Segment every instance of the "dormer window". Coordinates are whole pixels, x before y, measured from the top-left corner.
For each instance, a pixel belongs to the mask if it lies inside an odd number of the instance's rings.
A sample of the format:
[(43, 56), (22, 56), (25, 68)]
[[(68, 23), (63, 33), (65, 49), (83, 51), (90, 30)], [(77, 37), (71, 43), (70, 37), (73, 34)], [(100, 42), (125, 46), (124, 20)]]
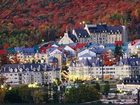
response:
[(40, 68), (37, 68), (37, 71), (40, 71)]
[(23, 69), (21, 68), (19, 70), (21, 73)]
[(26, 68), (26, 71), (29, 71), (29, 68)]
[(13, 70), (16, 72), (19, 70), (16, 68)]
[(14, 69), (10, 68), (10, 72), (13, 72), (13, 70)]
[(33, 67), (33, 71), (36, 71), (35, 67), (34, 69)]
[(5, 73), (5, 66), (3, 69)]

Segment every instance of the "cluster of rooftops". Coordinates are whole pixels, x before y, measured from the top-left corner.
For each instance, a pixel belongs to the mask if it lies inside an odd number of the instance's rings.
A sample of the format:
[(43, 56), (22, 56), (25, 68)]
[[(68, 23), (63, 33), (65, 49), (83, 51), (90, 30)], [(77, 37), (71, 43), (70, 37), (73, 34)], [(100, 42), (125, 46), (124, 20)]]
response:
[[(49, 60), (49, 64), (48, 64), (46, 63), (37, 63), (33, 64), (33, 63), (28, 64), (30, 63), (26, 64), (6, 64), (1, 67), (0, 71), (1, 73), (12, 72), (25, 72), (32, 71), (36, 72), (47, 71), (56, 70), (54, 71), (59, 70), (61, 70), (60, 67), (55, 67), (51, 66), (50, 63), (56, 63), (58, 62), (57, 58), (53, 57), (52, 56)], [(129, 65), (133, 67), (134, 66), (139, 66), (140, 64), (140, 58), (126, 58), (128, 59), (123, 59), (120, 61), (122, 65)], [(90, 59), (86, 59), (84, 60), (78, 61), (84, 64), (85, 66), (92, 67), (100, 67), (101, 65), (101, 63), (99, 59), (95, 59), (89, 60)], [(76, 63), (75, 62), (71, 62), (71, 66), (70, 64), (71, 67), (72, 63), (76, 65)], [(102, 66), (104, 66), (103, 64)]]
[[(86, 37), (86, 38), (91, 36), (90, 33), (111, 33), (109, 34), (113, 33), (111, 34), (116, 33), (122, 33), (123, 29), (123, 27), (121, 26), (110, 26), (106, 24), (99, 24), (95, 25), (87, 25), (86, 24), (85, 28), (81, 28), (75, 29), (74, 30), (77, 36), (78, 37), (82, 37), (82, 38)], [(30, 48), (22, 47), (8, 48), (5, 50), (0, 50), (0, 54), (13, 53), (21, 52), (26, 53), (35, 53), (40, 51), (39, 46), (40, 45), (36, 45)], [(75, 43), (78, 43), (78, 40), (74, 34), (73, 36), (73, 33), (68, 32), (68, 36), (72, 39), (73, 39)], [(87, 27), (89, 31), (89, 33), (86, 29), (86, 25), (87, 26)]]

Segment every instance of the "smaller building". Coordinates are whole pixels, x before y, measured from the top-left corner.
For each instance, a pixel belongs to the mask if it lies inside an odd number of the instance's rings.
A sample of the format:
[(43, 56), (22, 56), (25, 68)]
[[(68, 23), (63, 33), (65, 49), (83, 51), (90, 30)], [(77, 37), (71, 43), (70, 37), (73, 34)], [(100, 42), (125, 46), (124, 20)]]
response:
[(87, 59), (94, 59), (92, 58), (96, 57), (96, 53), (93, 51), (89, 49), (85, 49), (81, 51), (77, 54), (78, 56), (79, 61), (80, 60), (84, 59), (82, 60)]
[[(139, 89), (140, 89), (140, 76), (138, 76), (134, 77), (125, 78), (121, 81), (123, 82), (119, 84), (117, 84), (117, 89), (123, 91), (129, 91), (134, 92)], [(137, 92), (136, 91), (136, 93), (137, 93)]]
[(129, 48), (128, 52), (129, 50), (129, 55), (132, 56), (136, 56), (140, 57), (140, 39), (136, 39), (138, 40), (135, 40), (131, 42), (128, 44), (128, 50)]
[(72, 34), (67, 32), (68, 33), (64, 33), (64, 35), (61, 40), (60, 38), (60, 41), (58, 43), (61, 45), (65, 44), (63, 45), (68, 44), (74, 43), (79, 41), (78, 40), (76, 36)]

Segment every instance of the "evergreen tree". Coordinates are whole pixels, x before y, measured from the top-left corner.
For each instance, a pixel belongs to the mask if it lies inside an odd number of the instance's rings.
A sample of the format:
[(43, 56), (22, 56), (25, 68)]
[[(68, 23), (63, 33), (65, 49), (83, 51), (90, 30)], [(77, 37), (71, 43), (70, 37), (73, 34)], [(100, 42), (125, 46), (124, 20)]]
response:
[(96, 88), (99, 92), (101, 90), (100, 87), (99, 83), (97, 81), (95, 84), (95, 90)]
[(119, 61), (121, 56), (122, 57), (123, 57), (123, 53), (122, 46), (118, 45), (116, 45), (114, 53), (115, 56)]

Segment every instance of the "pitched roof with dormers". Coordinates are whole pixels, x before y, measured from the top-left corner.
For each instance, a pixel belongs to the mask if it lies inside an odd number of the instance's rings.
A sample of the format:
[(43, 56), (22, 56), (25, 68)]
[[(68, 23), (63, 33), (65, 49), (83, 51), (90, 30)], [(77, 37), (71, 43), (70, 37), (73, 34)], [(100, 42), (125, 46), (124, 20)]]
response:
[[(13, 73), (18, 72), (16, 73), (21, 72), (21, 73), (24, 72), (32, 72), (30, 71), (36, 72), (47, 71), (54, 70), (51, 66), (50, 66), (46, 64), (6, 64), (2, 66), (1, 69), (1, 73)], [(54, 69), (57, 70), (59, 70), (59, 68), (58, 68)]]
[(84, 37), (82, 38), (86, 37), (84, 38), (89, 37), (90, 37), (90, 36), (87, 31), (87, 30), (81, 28), (79, 29), (75, 29), (75, 34), (76, 32), (77, 37)]
[(78, 42), (78, 40), (75, 35), (74, 35), (70, 33), (68, 33), (68, 37), (74, 42)]
[(102, 25), (91, 26), (93, 27), (88, 27), (89, 32), (92, 33), (103, 33), (104, 32), (113, 33), (117, 32), (118, 33), (122, 33), (123, 29), (123, 27), (121, 26), (109, 26), (105, 24), (100, 24)]

